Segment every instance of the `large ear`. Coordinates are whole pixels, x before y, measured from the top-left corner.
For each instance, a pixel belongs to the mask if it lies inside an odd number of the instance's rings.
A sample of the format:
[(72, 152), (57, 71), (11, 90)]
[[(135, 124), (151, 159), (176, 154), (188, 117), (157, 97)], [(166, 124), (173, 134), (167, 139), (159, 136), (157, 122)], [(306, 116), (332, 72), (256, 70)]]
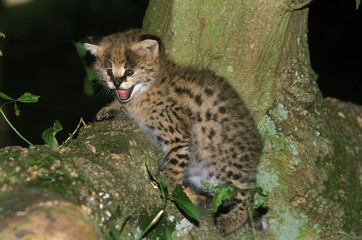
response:
[(101, 48), (97, 45), (88, 43), (84, 43), (84, 47), (85, 47), (87, 51), (89, 51), (92, 55), (97, 56), (98, 56), (101, 50)]
[(145, 39), (133, 45), (131, 48), (134, 51), (138, 54), (142, 56), (148, 56), (154, 59), (159, 56), (159, 45), (157, 40), (151, 39)]

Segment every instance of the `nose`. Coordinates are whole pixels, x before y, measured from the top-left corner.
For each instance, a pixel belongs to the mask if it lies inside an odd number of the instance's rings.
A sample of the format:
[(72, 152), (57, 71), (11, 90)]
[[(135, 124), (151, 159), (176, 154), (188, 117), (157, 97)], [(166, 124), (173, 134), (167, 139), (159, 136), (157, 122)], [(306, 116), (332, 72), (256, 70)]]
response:
[(122, 83), (125, 79), (125, 77), (121, 76), (123, 77), (113, 79), (113, 83), (117, 90), (119, 88)]

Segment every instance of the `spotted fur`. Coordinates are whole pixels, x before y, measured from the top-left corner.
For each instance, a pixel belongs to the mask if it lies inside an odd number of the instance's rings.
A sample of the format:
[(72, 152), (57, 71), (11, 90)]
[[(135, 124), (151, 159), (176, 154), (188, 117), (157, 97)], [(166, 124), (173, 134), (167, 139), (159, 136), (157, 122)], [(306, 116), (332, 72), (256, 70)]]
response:
[[(229, 184), (244, 189), (249, 189), (255, 187), (256, 177), (256, 169), (262, 148), (261, 139), (255, 125), (252, 117), (237, 93), (225, 79), (207, 70), (198, 70), (178, 66), (167, 57), (163, 50), (162, 42), (155, 36), (150, 35), (139, 30), (131, 30), (126, 32), (114, 34), (103, 38), (98, 44), (85, 43), (85, 47), (97, 58), (94, 67), (99, 77), (118, 98), (111, 105), (101, 110), (97, 115), (97, 119), (101, 120), (109, 117), (120, 109), (120, 101), (129, 116), (161, 146), (164, 155), (163, 159), (162, 172), (169, 180), (173, 184), (181, 183), (197, 194), (192, 198), (197, 202), (198, 197), (202, 195), (212, 196), (213, 192), (203, 186), (200, 181), (206, 181), (213, 185)], [(248, 215), (245, 194), (239, 193), (232, 200), (223, 203), (222, 207), (216, 216), (216, 224), (221, 234), (226, 235), (241, 227), (247, 221)], [(252, 196), (249, 201), (252, 206)]]

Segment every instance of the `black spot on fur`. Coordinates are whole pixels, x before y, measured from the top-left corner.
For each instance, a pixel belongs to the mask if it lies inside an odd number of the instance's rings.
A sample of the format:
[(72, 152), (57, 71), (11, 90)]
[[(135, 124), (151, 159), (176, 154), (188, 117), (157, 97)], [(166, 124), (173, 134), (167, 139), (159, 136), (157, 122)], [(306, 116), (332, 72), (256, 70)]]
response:
[(202, 99), (200, 95), (196, 95), (194, 98), (195, 103), (199, 106), (201, 106), (202, 102), (203, 103)]
[(179, 164), (178, 163), (178, 160), (174, 158), (173, 158), (169, 160), (169, 163), (175, 165)]
[(225, 113), (226, 112), (226, 108), (222, 106), (220, 107), (218, 108), (220, 109), (218, 109), (220, 113)]
[(208, 137), (211, 141), (214, 136), (215, 136), (216, 132), (213, 130), (215, 129), (211, 129), (209, 132)]
[(178, 165), (183, 168), (188, 164), (186, 162), (182, 162)]
[(211, 114), (209, 110), (207, 110), (207, 112), (205, 114), (206, 121), (209, 121), (211, 118)]
[(212, 120), (216, 122), (218, 118), (218, 117), (217, 113), (213, 115)]
[(211, 88), (207, 88), (207, 86), (204, 90), (205, 94), (209, 97), (211, 97), (214, 93), (214, 92)]
[(188, 155), (186, 154), (176, 154), (176, 156), (180, 159), (188, 159)]
[(183, 88), (177, 87), (176, 86), (175, 91), (176, 93), (180, 95), (186, 95), (191, 98), (194, 98), (194, 94), (192, 93), (190, 89)]
[(201, 112), (197, 112), (196, 114), (196, 118), (195, 116), (197, 122), (201, 122), (202, 120), (200, 113)]
[(235, 180), (237, 180), (241, 179), (241, 174), (233, 174), (232, 178)]
[(174, 130), (173, 126), (170, 125), (169, 128), (170, 133), (173, 134), (175, 130)]

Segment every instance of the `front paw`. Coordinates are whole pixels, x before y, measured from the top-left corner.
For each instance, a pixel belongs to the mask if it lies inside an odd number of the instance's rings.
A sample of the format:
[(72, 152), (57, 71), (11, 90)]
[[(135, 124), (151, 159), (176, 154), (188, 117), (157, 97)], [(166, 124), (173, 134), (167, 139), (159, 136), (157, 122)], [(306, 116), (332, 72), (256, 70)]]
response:
[(114, 104), (112, 104), (103, 108), (97, 113), (95, 119), (97, 120), (95, 121), (100, 121), (113, 118), (123, 113), (124, 111), (121, 105), (119, 103), (118, 106), (114, 106)]

